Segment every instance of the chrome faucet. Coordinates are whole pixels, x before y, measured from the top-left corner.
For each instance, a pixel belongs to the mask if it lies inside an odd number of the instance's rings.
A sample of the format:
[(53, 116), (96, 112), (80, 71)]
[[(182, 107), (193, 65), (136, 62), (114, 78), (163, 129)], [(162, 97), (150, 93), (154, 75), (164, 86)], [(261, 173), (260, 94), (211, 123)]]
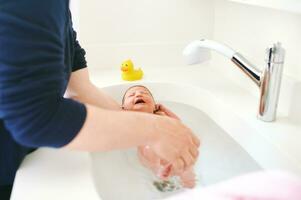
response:
[(266, 53), (266, 65), (263, 71), (261, 71), (252, 64), (245, 58), (240, 54), (227, 46), (214, 41), (202, 39), (203, 40), (197, 40), (192, 42), (186, 46), (183, 52), (188, 64), (196, 64), (201, 62), (202, 54), (204, 49), (209, 49), (214, 50), (224, 55), (230, 59), (237, 66), (259, 87), (260, 93), (260, 97), (258, 113), (258, 118), (263, 121), (268, 122), (274, 121), (276, 118), (277, 107), (279, 96), (282, 76), (283, 66), (285, 54), (285, 50), (281, 46), (279, 42), (275, 44), (271, 47), (267, 48)]

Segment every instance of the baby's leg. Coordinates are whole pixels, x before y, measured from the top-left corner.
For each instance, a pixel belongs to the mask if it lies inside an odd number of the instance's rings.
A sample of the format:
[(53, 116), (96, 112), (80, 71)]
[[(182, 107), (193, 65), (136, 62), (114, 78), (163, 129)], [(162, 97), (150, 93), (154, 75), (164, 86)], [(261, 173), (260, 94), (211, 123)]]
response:
[(192, 167), (188, 169), (183, 172), (180, 176), (181, 182), (183, 187), (188, 188), (194, 188), (195, 186), (195, 182), (196, 182), (195, 178), (195, 174)]
[(149, 147), (141, 146), (142, 147), (138, 147), (138, 157), (141, 163), (147, 168), (151, 170), (152, 170), (153, 173), (161, 179), (165, 180), (169, 178), (171, 171), (172, 166), (168, 164), (168, 162), (159, 158)]
[(157, 175), (159, 171), (160, 163), (160, 159), (149, 147), (145, 146), (139, 146), (138, 149), (137, 154), (138, 152), (138, 157), (141, 163), (147, 168), (153, 171), (153, 173)]

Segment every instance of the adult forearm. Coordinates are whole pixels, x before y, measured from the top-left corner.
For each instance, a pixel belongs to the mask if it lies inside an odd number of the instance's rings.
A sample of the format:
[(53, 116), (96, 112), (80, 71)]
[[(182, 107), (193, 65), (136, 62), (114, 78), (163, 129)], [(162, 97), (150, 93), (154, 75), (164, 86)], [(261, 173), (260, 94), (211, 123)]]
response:
[(161, 158), (172, 164), (174, 172), (180, 172), (193, 165), (195, 162), (198, 155), (199, 140), (194, 136), (190, 129), (177, 120), (166, 117), (144, 113), (136, 112), (117, 111), (99, 108), (91, 105), (86, 105), (87, 111), (87, 115), (86, 120), (82, 128), (77, 135), (65, 148), (70, 149), (88, 151), (107, 151), (147, 145)]
[(111, 97), (102, 91), (94, 85), (91, 83), (84, 88), (86, 89), (81, 91), (83, 92), (79, 92), (75, 94), (70, 94), (68, 97), (86, 104), (92, 105), (97, 107), (106, 109), (115, 110), (121, 110), (121, 106)]
[(91, 81), (89, 77), (89, 73), (87, 68), (86, 68), (79, 70), (72, 73), (69, 81), (66, 93), (66, 97), (71, 98), (78, 101), (98, 107), (113, 110), (121, 110), (120, 106), (113, 98), (106, 94), (94, 85)]
[(117, 149), (121, 149), (128, 148), (140, 145), (146, 145), (152, 141), (152, 135), (153, 127), (155, 127), (156, 116), (144, 113), (129, 112), (119, 111), (115, 111), (103, 109), (92, 105), (87, 105), (87, 117), (84, 125), (81, 130), (78, 134), (65, 148), (78, 150), (91, 151), (105, 151)]

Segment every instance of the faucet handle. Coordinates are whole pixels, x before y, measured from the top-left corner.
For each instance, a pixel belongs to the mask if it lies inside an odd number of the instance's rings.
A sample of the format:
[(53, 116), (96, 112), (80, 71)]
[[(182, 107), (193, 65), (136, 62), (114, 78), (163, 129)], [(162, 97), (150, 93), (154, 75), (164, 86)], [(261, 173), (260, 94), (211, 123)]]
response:
[(281, 47), (281, 43), (278, 42), (271, 47), (266, 49), (266, 66), (262, 73), (260, 80), (260, 101), (258, 117), (262, 120), (268, 122), (274, 121), (276, 117), (277, 107), (279, 98), (281, 82), (285, 54), (285, 50)]
[(267, 64), (273, 63), (276, 64), (283, 64), (284, 62), (285, 53), (285, 49), (282, 47), (280, 42), (276, 42), (278, 43), (272, 44), (274, 45), (266, 49), (266, 56), (265, 60)]

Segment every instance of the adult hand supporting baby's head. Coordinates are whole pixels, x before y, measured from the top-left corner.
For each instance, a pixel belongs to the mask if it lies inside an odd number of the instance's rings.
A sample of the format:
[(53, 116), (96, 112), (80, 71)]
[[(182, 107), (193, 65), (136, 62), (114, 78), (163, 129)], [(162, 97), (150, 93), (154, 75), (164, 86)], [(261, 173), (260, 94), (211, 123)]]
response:
[(180, 119), (175, 113), (170, 110), (165, 106), (161, 104), (156, 104), (156, 107), (155, 114), (158, 114), (163, 113), (167, 116), (175, 119), (180, 120)]

